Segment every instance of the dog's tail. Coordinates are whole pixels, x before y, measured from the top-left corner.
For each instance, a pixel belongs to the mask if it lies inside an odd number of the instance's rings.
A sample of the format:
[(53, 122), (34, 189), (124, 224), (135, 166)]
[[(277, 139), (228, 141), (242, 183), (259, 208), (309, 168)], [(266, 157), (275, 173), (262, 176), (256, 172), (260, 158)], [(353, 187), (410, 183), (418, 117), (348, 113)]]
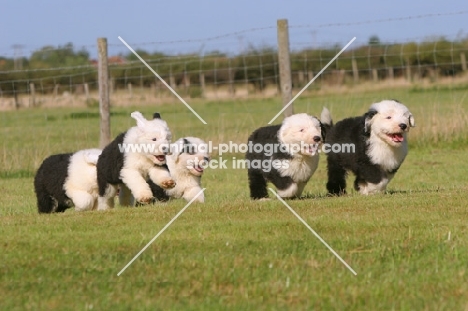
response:
[(88, 149), (90, 150), (86, 150), (82, 151), (84, 160), (86, 163), (92, 165), (97, 166), (97, 164), (99, 156), (102, 152), (101, 150), (95, 149)]
[(321, 113), (320, 120), (321, 122), (323, 135), (321, 136), (325, 136), (325, 135), (329, 129), (333, 126), (333, 122), (330, 111), (325, 107), (324, 107)]

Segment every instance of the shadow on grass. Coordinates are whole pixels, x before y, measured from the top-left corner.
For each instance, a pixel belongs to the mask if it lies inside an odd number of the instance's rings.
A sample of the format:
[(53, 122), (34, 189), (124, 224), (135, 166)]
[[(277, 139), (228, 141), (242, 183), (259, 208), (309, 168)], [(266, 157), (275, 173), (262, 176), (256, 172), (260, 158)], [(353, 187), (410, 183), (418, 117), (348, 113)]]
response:
[[(295, 199), (287, 199), (290, 200), (295, 200), (318, 199), (325, 199), (334, 198), (347, 197), (364, 196), (354, 191), (353, 192), (346, 194), (338, 196), (339, 195), (333, 195), (326, 193), (308, 193), (304, 194), (301, 198)], [(407, 195), (419, 193), (436, 193), (441, 192), (446, 190), (438, 187), (434, 189), (427, 189), (405, 190), (389, 190), (380, 195), (398, 195), (400, 194)]]
[(446, 190), (438, 187), (434, 189), (425, 189), (407, 190), (392, 190), (386, 191), (385, 195), (386, 194), (388, 195), (403, 194), (424, 193), (435, 193), (444, 191)]
[[(67, 118), (76, 119), (81, 119), (98, 118), (100, 117), (100, 113), (98, 112), (72, 112), (74, 113), (70, 113), (69, 117), (65, 117), (67, 120)], [(110, 115), (113, 116), (126, 116), (129, 115), (125, 112), (111, 112)]]
[(26, 178), (30, 178), (34, 176), (34, 172), (27, 170), (15, 170), (13, 171), (0, 171), (0, 179), (9, 179)]

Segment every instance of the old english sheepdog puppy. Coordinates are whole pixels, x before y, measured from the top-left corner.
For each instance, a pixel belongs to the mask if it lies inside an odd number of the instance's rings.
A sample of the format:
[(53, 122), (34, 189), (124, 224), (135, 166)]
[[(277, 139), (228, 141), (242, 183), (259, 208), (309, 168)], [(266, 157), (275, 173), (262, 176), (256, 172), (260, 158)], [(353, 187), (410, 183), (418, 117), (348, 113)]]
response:
[(329, 111), (324, 107), (321, 116), (321, 120), (305, 113), (297, 114), (285, 118), (281, 125), (266, 126), (255, 130), (248, 139), (248, 150), (245, 157), (248, 168), (248, 175), (251, 199), (262, 199), (268, 197), (267, 182), (271, 182), (276, 188), (279, 196), (285, 198), (293, 198), (300, 197), (305, 186), (317, 168), (319, 159), (319, 148), (325, 137), (327, 128), (332, 122)]
[[(153, 192), (154, 197), (160, 201), (166, 201), (170, 198), (183, 198), (187, 201), (191, 200), (202, 190), (201, 183), (201, 179), (205, 168), (208, 164), (210, 160), (210, 156), (208, 148), (208, 144), (199, 138), (193, 137), (184, 137), (176, 141), (171, 147), (172, 154), (167, 157), (167, 165), (171, 175), (177, 185), (173, 188), (164, 190), (150, 181), (148, 181)], [(194, 202), (204, 203), (204, 193), (200, 193)]]
[(96, 167), (98, 158), (101, 153), (101, 149), (88, 149), (72, 153), (51, 155), (43, 161), (36, 174), (34, 181), (34, 185), (37, 198), (38, 212), (43, 213), (63, 212), (68, 208), (75, 206), (75, 210), (80, 211), (98, 209), (98, 191)]
[(327, 154), (328, 172), (328, 179), (327, 188), (330, 194), (337, 195), (346, 194), (346, 172), (351, 170), (355, 175), (354, 188), (362, 194), (372, 194), (386, 190), (386, 186), (394, 176), (408, 153), (407, 134), (410, 128), (415, 126), (414, 117), (406, 106), (395, 100), (384, 100), (370, 106), (369, 111), (362, 116), (344, 119), (331, 128), (327, 134), (326, 144), (354, 145), (354, 152), (332, 152)]
[(165, 165), (171, 139), (171, 133), (165, 121), (161, 119), (159, 114), (155, 113), (152, 120), (145, 119), (139, 111), (131, 113), (131, 117), (137, 121), (137, 125), (119, 135), (107, 146), (103, 150), (97, 164), (97, 176), (100, 200), (102, 200), (102, 206), (106, 205), (106, 209), (114, 206), (113, 198), (116, 194), (118, 185), (123, 183), (129, 188), (133, 196), (139, 203), (147, 203), (151, 201), (153, 197), (152, 191), (145, 180), (150, 179), (155, 183), (165, 189), (174, 187), (175, 183)]

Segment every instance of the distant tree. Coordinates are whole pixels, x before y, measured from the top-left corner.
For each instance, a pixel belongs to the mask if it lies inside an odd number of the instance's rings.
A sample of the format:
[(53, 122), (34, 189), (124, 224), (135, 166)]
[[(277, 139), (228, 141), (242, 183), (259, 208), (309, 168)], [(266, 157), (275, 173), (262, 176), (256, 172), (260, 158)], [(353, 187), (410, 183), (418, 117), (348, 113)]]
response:
[(9, 59), (4, 57), (0, 57), (0, 70), (13, 70), (14, 66), (14, 61), (13, 59)]
[[(251, 44), (250, 44), (246, 51), (239, 55), (233, 58), (233, 63), (235, 68), (239, 68), (235, 72), (235, 80), (245, 80), (249, 81), (259, 90), (263, 90), (267, 85), (276, 83), (276, 78), (278, 69), (277, 66), (277, 52), (274, 47), (266, 46), (264, 45), (258, 48)], [(247, 66), (246, 70), (244, 70), (244, 66)]]
[(30, 68), (47, 68), (65, 66), (73, 66), (84, 65), (89, 63), (89, 53), (84, 49), (77, 51), (75, 51), (72, 43), (68, 43), (64, 46), (60, 46), (56, 48), (52, 46), (45, 46), (38, 50), (32, 53), (30, 60)]
[[(150, 53), (142, 49), (136, 49), (135, 51), (138, 55), (144, 59), (147, 59), (150, 54)], [(138, 60), (138, 57), (133, 53), (132, 52), (128, 52), (128, 53), (125, 57), (126, 59), (130, 61), (134, 61)]]
[(381, 43), (380, 38), (376, 35), (372, 35), (369, 39), (368, 44), (371, 45), (380, 45)]
[[(161, 52), (157, 52), (151, 53), (145, 50), (141, 49), (136, 49), (135, 52), (141, 57), (146, 60), (151, 59), (156, 59), (163, 58), (166, 56), (165, 54)], [(129, 61), (134, 61), (138, 60), (138, 58), (134, 53), (130, 52), (124, 57)]]

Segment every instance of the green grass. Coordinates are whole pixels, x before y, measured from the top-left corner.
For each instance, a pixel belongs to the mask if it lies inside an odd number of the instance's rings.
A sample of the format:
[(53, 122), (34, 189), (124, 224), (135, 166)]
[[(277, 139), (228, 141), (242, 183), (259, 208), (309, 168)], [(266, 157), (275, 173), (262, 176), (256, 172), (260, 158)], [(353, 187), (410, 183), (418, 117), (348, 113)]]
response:
[[(287, 202), (359, 275), (354, 276), (277, 200), (255, 202), (249, 201), (245, 170), (206, 170), (203, 181), (207, 203), (190, 206), (120, 277), (116, 275), (187, 203), (179, 199), (165, 204), (133, 208), (117, 207), (111, 211), (79, 213), (69, 209), (64, 214), (38, 215), (32, 183), (35, 170), (46, 155), (98, 146), (98, 128), (97, 109), (40, 109), (5, 112), (1, 114), (0, 211), (0, 310), (345, 310), (465, 310), (468, 300), (468, 210), (468, 179), (466, 114), (468, 106), (467, 89), (431, 89), (424, 92), (393, 90), (355, 94), (321, 95), (300, 98), (295, 104), (295, 111), (318, 115), (323, 105), (330, 108), (335, 120), (363, 113), (371, 102), (386, 98), (397, 98), (409, 106), (416, 118), (417, 126), (410, 133), (410, 153), (390, 185), (388, 194), (366, 197), (351, 193), (347, 197), (329, 198), (325, 195), (325, 158), (321, 158), (319, 169), (306, 187), (304, 199)], [(279, 100), (256, 100), (251, 101), (191, 103), (194, 109), (209, 123), (205, 126), (180, 103), (154, 107), (116, 108), (112, 119), (113, 137), (134, 124), (128, 113), (137, 109), (148, 115), (158, 110), (168, 122), (176, 138), (185, 135), (197, 136), (215, 143), (229, 141), (244, 142), (251, 131), (267, 123), (280, 108)]]

